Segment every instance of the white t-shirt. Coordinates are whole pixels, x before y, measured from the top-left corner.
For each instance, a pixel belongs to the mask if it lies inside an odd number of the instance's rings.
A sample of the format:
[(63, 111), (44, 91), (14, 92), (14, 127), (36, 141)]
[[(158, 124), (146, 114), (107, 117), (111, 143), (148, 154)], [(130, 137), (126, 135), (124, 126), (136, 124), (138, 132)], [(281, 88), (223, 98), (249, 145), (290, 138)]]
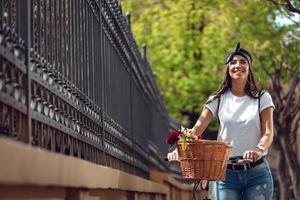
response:
[[(220, 125), (218, 133), (218, 140), (223, 141), (230, 142), (233, 146), (232, 152), (230, 157), (243, 156), (245, 151), (254, 149), (258, 144), (262, 136), (260, 124), (260, 120), (258, 110), (258, 99), (251, 98), (247, 95), (240, 97), (234, 96), (230, 90), (221, 95), (218, 115), (220, 121)], [(269, 107), (275, 107), (273, 103), (270, 94), (265, 91), (264, 92), (260, 99), (260, 112)], [(211, 102), (205, 105), (212, 113), (215, 118), (216, 116), (218, 100), (217, 98)]]

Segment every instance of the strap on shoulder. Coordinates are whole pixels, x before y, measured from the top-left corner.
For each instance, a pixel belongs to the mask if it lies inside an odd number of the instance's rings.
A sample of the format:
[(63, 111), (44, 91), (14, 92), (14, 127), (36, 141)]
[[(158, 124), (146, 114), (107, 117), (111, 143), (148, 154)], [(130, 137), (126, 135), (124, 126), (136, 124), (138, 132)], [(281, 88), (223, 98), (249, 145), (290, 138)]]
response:
[(260, 113), (260, 102), (261, 96), (266, 92), (264, 90), (260, 90), (259, 92), (258, 90), (258, 103), (259, 115)]
[(218, 120), (218, 121), (220, 125), (219, 112), (220, 102), (221, 96), (217, 97), (217, 107), (216, 116)]
[(258, 94), (258, 109), (259, 115), (261, 118), (260, 111), (260, 101), (261, 95), (261, 91), (259, 91)]
[(260, 114), (260, 100), (263, 95), (265, 92), (264, 90), (260, 90), (259, 92), (258, 90), (258, 106), (259, 116)]
[(261, 133), (263, 136), (262, 129), (263, 131), (262, 126), (262, 122), (260, 110), (260, 102), (261, 96), (266, 92), (262, 90), (263, 91), (259, 90), (261, 91), (258, 91), (258, 110), (260, 122)]

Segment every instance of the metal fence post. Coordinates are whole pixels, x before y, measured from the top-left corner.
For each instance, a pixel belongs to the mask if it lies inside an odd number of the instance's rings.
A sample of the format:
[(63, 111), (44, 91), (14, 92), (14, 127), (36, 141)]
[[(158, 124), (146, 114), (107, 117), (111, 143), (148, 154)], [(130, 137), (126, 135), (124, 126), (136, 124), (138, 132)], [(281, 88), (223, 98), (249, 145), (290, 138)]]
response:
[(27, 91), (27, 98), (26, 102), (27, 108), (27, 129), (26, 134), (20, 136), (20, 139), (25, 142), (31, 144), (32, 140), (31, 114), (30, 104), (31, 98), (31, 74), (29, 66), (30, 59), (31, 39), (31, 0), (17, 0), (17, 32), (19, 33), (20, 37), (24, 39), (25, 45), (25, 63), (27, 74), (27, 79), (25, 87), (25, 91)]

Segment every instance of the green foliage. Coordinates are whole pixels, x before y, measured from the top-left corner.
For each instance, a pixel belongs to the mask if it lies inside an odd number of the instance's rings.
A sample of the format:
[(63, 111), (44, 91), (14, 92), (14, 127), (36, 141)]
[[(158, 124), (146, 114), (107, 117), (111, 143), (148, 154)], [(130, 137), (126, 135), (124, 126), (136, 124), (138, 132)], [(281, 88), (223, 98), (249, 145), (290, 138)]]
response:
[(185, 135), (179, 138), (181, 139), (178, 141), (179, 146), (180, 145), (182, 150), (185, 151), (187, 149), (188, 145), (189, 138)]
[[(270, 54), (272, 51), (276, 57), (280, 55), (280, 43), (288, 33), (295, 32), (299, 34), (297, 28), (290, 26), (278, 26), (276, 23), (276, 16), (280, 13), (276, 7), (267, 1), (229, 0), (231, 1), (215, 0), (121, 0), (124, 12), (130, 12), (132, 17), (132, 29), (139, 45), (147, 44), (148, 48), (148, 57), (156, 75), (159, 86), (164, 94), (164, 99), (167, 105), (170, 114), (179, 119), (182, 123), (187, 123), (188, 117), (181, 115), (185, 111), (189, 111), (198, 115), (207, 99), (216, 90), (223, 79), (225, 70), (225, 58), (228, 52), (235, 47), (236, 43), (240, 40), (242, 47), (247, 49), (256, 54)], [(266, 75), (259, 67), (258, 59), (254, 60), (254, 69), (257, 81), (259, 86), (267, 87), (269, 82)], [(291, 54), (291, 60), (295, 61), (299, 50), (299, 45), (292, 43), (289, 48), (298, 50)], [(217, 122), (211, 130), (215, 131)], [(272, 64), (269, 62), (268, 68), (272, 68)]]

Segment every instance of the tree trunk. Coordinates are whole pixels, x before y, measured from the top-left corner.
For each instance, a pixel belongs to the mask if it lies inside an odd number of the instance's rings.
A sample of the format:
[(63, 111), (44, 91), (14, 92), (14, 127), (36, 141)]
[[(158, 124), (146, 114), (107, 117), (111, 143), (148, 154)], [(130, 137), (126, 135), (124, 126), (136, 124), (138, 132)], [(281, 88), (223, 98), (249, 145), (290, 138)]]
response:
[[(296, 153), (293, 151), (292, 146), (285, 137), (281, 137), (277, 139), (279, 139), (280, 147), (282, 151), (284, 160), (284, 164), (286, 165), (288, 171), (287, 171), (290, 176), (291, 180), (292, 187), (295, 197), (296, 200), (300, 200), (300, 184), (299, 186), (300, 180), (300, 174), (298, 173), (297, 173), (300, 167), (298, 162)], [(286, 177), (281, 177), (281, 179), (285, 179), (290, 178), (285, 176)], [(289, 186), (287, 185), (283, 185), (283, 187), (287, 188)], [(284, 180), (283, 183), (285, 182)]]
[(287, 178), (285, 177), (281, 174), (279, 174), (283, 172), (278, 172), (278, 179), (279, 195), (279, 200), (285, 200), (289, 199), (289, 195), (287, 194), (289, 194), (287, 188), (286, 188), (288, 184)]

